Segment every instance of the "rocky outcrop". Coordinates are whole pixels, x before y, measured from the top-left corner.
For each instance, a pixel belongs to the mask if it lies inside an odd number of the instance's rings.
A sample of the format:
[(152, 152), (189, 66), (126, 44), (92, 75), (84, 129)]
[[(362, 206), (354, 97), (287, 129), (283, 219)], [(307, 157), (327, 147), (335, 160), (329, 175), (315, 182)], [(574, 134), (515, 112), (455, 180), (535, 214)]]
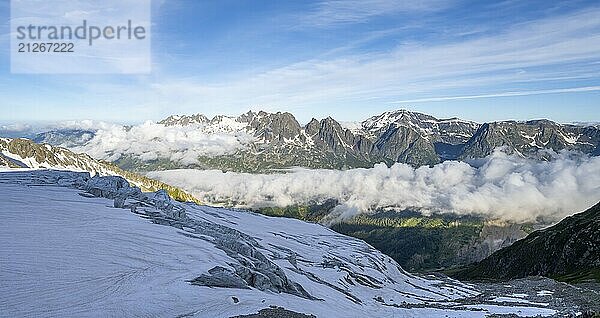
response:
[(558, 152), (562, 150), (573, 150), (596, 155), (600, 144), (600, 131), (596, 128), (571, 125), (563, 125), (547, 120), (536, 120), (524, 122), (511, 121), (487, 123), (481, 126), (466, 143), (459, 157), (463, 159), (484, 157), (492, 153), (496, 147), (505, 147), (508, 152), (530, 157), (540, 156), (539, 151), (543, 149), (548, 149)]
[(473, 279), (508, 279), (539, 275), (568, 280), (578, 279), (584, 277), (600, 281), (600, 203), (586, 211), (566, 218), (559, 223), (543, 230), (536, 231), (508, 247), (501, 249), (482, 261), (471, 266), (455, 274), (458, 278)]
[(293, 115), (287, 112), (267, 113), (262, 111), (257, 114), (249, 113), (245, 114), (246, 117), (239, 120), (248, 120), (249, 128), (254, 132), (254, 136), (260, 141), (264, 143), (274, 142), (275, 143), (284, 143), (288, 140), (293, 140), (299, 138), (301, 135), (302, 128)]
[(209, 122), (209, 119), (205, 115), (201, 114), (190, 115), (192, 116), (182, 115), (172, 115), (158, 122), (160, 124), (167, 126), (183, 125), (200, 124)]
[(428, 140), (424, 138), (416, 131), (403, 126), (394, 125), (389, 126), (385, 132), (381, 135), (375, 143), (372, 153), (377, 156), (391, 159), (395, 162), (400, 162), (409, 163), (417, 166), (424, 165), (431, 165), (440, 162), (439, 156), (435, 153), (435, 149), (432, 143)]
[(448, 144), (458, 144), (465, 143), (475, 132), (479, 128), (480, 124), (455, 118), (445, 119), (439, 119), (429, 115), (405, 110), (399, 110), (386, 112), (380, 115), (374, 116), (361, 123), (363, 129), (376, 135), (380, 135), (382, 131), (387, 130), (391, 124), (411, 128), (420, 133), (424, 138), (434, 142), (440, 142)]

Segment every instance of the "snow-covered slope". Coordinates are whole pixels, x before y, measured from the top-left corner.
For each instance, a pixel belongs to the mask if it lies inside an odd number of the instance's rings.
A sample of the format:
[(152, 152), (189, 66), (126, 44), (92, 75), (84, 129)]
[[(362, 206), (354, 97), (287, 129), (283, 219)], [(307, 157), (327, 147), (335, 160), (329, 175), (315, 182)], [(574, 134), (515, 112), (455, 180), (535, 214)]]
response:
[(92, 174), (113, 174), (108, 167), (93, 159), (89, 156), (85, 154), (76, 154), (64, 148), (52, 146), (48, 144), (37, 144), (30, 140), (19, 138), (14, 139), (8, 138), (0, 138), (0, 158), (3, 158), (9, 167), (31, 168), (36, 169), (43, 168), (47, 168), (76, 171), (88, 172)]
[(413, 129), (421, 134), (422, 137), (436, 142), (442, 142), (450, 144), (455, 144), (467, 142), (475, 131), (479, 128), (480, 124), (456, 118), (444, 119), (438, 119), (430, 115), (404, 110), (398, 110), (394, 111), (389, 111), (370, 118), (362, 122), (362, 130), (377, 135), (382, 134), (382, 131), (388, 129), (390, 125), (402, 126)]
[(132, 316), (155, 317), (195, 316), (200, 317), (226, 317), (254, 313), (271, 305), (322, 317), (462, 317), (467, 316), (482, 317), (490, 313), (513, 313), (521, 315), (547, 315), (557, 313), (543, 304), (484, 302), (475, 287), (444, 278), (439, 279), (418, 277), (405, 272), (391, 259), (359, 240), (338, 234), (322, 226), (289, 219), (271, 218), (251, 213), (174, 202), (164, 192), (142, 193), (119, 177), (90, 177), (85, 173), (37, 170), (0, 172), (0, 212), (2, 220), (0, 227), (0, 316), (61, 317), (67, 316), (88, 317), (115, 317)]
[(123, 170), (112, 164), (94, 159), (85, 153), (75, 153), (65, 148), (36, 143), (31, 140), (22, 138), (0, 138), (0, 168), (50, 169), (70, 171), (87, 172), (92, 175), (113, 176), (121, 176), (145, 191), (155, 191), (161, 189), (165, 190), (176, 199), (182, 201), (198, 201), (193, 196), (177, 188), (149, 178), (127, 171)]

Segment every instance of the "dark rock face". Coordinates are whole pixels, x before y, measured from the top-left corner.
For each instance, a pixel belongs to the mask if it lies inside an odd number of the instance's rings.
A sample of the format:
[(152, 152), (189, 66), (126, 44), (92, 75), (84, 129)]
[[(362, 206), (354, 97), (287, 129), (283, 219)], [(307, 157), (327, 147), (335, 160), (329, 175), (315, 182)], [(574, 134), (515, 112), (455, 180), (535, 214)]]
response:
[(416, 131), (403, 126), (390, 125), (386, 131), (381, 135), (375, 143), (373, 152), (372, 153), (380, 157), (389, 158), (396, 162), (410, 163), (416, 165), (428, 165), (437, 163), (440, 161), (438, 156), (435, 152), (433, 144), (423, 137)]
[(516, 242), (512, 245), (498, 251), (482, 261), (471, 266), (457, 273), (456, 277), (468, 279), (508, 279), (539, 275), (570, 280), (585, 277), (598, 280), (600, 275), (600, 203), (586, 211), (567, 218), (555, 225), (546, 229), (533, 232), (525, 238)]
[[(227, 170), (250, 171), (297, 166), (312, 168), (341, 168), (370, 167), (375, 163), (384, 162), (391, 165), (395, 162), (406, 163), (414, 166), (433, 165), (445, 160), (458, 160), (484, 157), (491, 154), (496, 147), (505, 147), (508, 152), (541, 159), (549, 159), (539, 150), (548, 149), (556, 151), (575, 150), (594, 155), (600, 155), (600, 130), (593, 126), (561, 125), (548, 120), (539, 120), (523, 122), (510, 121), (480, 124), (455, 118), (439, 119), (429, 115), (402, 110), (386, 112), (363, 121), (358, 128), (352, 130), (344, 127), (331, 117), (319, 120), (313, 118), (303, 128), (291, 113), (249, 112), (235, 118), (236, 122), (248, 124), (248, 130), (258, 140), (247, 149), (228, 156), (204, 158), (199, 165)], [(189, 117), (180, 117), (178, 124), (185, 125), (195, 121)], [(226, 117), (218, 116), (209, 121), (217, 124)], [(172, 117), (165, 120), (168, 124), (177, 124)]]
[[(135, 157), (124, 156), (115, 162), (122, 167), (139, 171), (186, 168), (204, 168), (251, 172), (300, 166), (310, 168), (344, 169), (348, 168), (371, 167), (376, 163), (384, 162), (389, 165), (398, 162), (414, 166), (433, 165), (445, 160), (465, 160), (484, 157), (491, 154), (495, 148), (503, 147), (510, 153), (545, 160), (551, 156), (539, 150), (549, 149), (557, 152), (563, 150), (577, 151), (595, 156), (600, 155), (600, 128), (596, 126), (563, 125), (547, 120), (537, 120), (522, 122), (508, 121), (480, 124), (455, 118), (439, 119), (429, 115), (402, 110), (384, 113), (370, 118), (348, 129), (331, 117), (319, 120), (314, 118), (303, 127), (290, 112), (271, 113), (250, 111), (237, 117), (217, 116), (211, 119), (201, 114), (186, 116), (170, 116), (158, 122), (164, 126), (215, 125), (229, 132), (245, 132), (255, 140), (243, 140), (243, 149), (227, 155), (200, 155), (197, 163), (185, 164), (162, 158), (153, 162), (145, 162)], [(40, 134), (37, 138), (54, 145), (80, 146), (94, 136), (94, 131), (64, 130)]]
[(525, 156), (536, 156), (538, 151), (542, 149), (550, 149), (557, 152), (563, 150), (574, 150), (596, 155), (600, 144), (600, 131), (596, 128), (571, 125), (561, 125), (548, 120), (534, 120), (536, 121), (518, 122), (512, 121), (488, 123), (481, 126), (465, 145), (459, 157), (463, 159), (470, 158), (480, 158), (489, 155), (496, 147), (506, 147), (509, 152), (521, 154)]
[(251, 117), (248, 123), (250, 128), (254, 131), (254, 135), (259, 141), (281, 143), (290, 140), (300, 137), (301, 127), (292, 114), (277, 112), (279, 113), (270, 114), (262, 111)]

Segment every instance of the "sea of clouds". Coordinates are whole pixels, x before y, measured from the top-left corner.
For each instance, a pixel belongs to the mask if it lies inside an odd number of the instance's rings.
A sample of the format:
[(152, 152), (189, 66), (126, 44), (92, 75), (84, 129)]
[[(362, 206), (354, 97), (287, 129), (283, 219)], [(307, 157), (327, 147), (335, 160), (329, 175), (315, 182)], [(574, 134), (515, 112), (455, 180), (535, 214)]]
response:
[(414, 168), (405, 164), (397, 163), (390, 167), (380, 163), (369, 169), (333, 170), (296, 168), (281, 173), (259, 174), (193, 170), (188, 169), (150, 172), (149, 176), (189, 191), (205, 202), (233, 201), (247, 207), (286, 206), (336, 198), (340, 203), (332, 212), (330, 221), (343, 219), (380, 208), (415, 209), (425, 214), (434, 213), (454, 213), (462, 215), (480, 215), (490, 218), (516, 222), (537, 221), (552, 222), (586, 209), (600, 201), (600, 157), (591, 157), (567, 152), (553, 153), (551, 161), (541, 161), (510, 155), (499, 149), (486, 158), (469, 162), (447, 161), (431, 167)]
[(252, 141), (252, 137), (244, 131), (207, 131), (200, 125), (178, 126), (166, 126), (149, 121), (142, 124), (128, 127), (113, 125), (97, 130), (94, 137), (82, 146), (70, 149), (77, 152), (84, 152), (95, 158), (111, 161), (117, 160), (123, 155), (131, 155), (144, 161), (148, 161), (163, 158), (186, 165), (196, 164), (199, 156), (204, 155), (212, 156), (230, 153), (243, 148)]
[(212, 156), (232, 153), (237, 150), (244, 149), (253, 141), (253, 136), (247, 133), (244, 126), (238, 123), (204, 124), (197, 124), (185, 126), (167, 126), (150, 121), (131, 126), (97, 121), (85, 120), (83, 121), (67, 121), (56, 123), (42, 123), (35, 125), (14, 124), (0, 125), (0, 136), (9, 137), (16, 137), (35, 138), (38, 133), (47, 132), (63, 132), (67, 130), (81, 130), (91, 132), (82, 136), (81, 140), (77, 141), (70, 140), (62, 144), (55, 144), (79, 153), (86, 153), (95, 158), (114, 162), (124, 156), (131, 156), (146, 162), (162, 158), (184, 165), (192, 165), (198, 163), (198, 156)]

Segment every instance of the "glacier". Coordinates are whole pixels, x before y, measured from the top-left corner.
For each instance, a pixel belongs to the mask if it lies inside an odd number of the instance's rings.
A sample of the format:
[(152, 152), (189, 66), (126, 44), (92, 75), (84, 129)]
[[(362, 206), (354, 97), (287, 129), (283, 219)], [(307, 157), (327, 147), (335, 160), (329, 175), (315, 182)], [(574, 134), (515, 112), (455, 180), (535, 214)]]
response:
[(507, 304), (484, 300), (476, 285), (466, 284), (441, 276), (421, 276), (407, 273), (394, 261), (360, 240), (339, 234), (323, 226), (291, 219), (272, 218), (241, 210), (218, 208), (174, 201), (163, 191), (145, 194), (119, 177), (91, 177), (88, 173), (46, 170), (12, 169), (0, 171), (0, 317), (125, 317), (133, 316), (156, 317), (230, 317), (255, 313), (263, 309), (276, 307), (318, 317), (480, 317), (495, 313), (511, 313), (520, 316), (548, 316), (558, 313), (554, 308), (525, 301)]

